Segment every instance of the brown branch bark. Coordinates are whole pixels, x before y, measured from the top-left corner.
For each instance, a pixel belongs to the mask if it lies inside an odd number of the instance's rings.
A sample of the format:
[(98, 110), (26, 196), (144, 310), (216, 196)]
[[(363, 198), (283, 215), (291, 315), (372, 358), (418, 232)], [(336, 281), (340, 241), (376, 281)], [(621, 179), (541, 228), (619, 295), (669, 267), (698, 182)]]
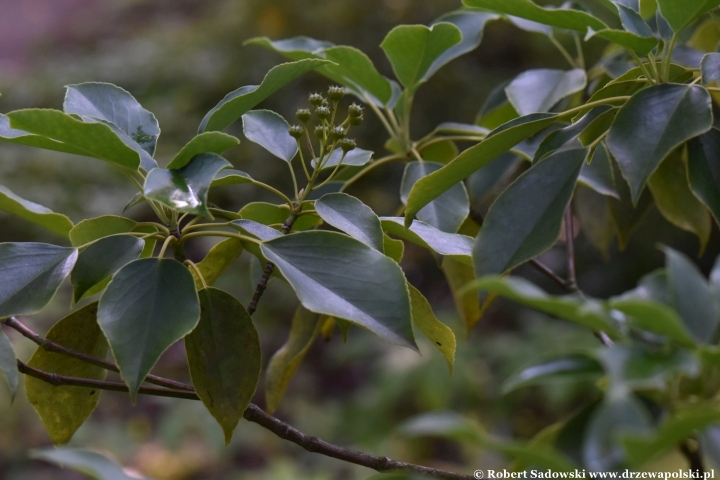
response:
[(696, 478), (703, 478), (705, 471), (704, 462), (698, 441), (691, 442), (690, 439), (686, 439), (679, 444), (679, 449), (688, 461), (690, 469), (696, 472), (697, 474)]
[[(251, 403), (243, 414), (245, 419), (266, 429), (283, 439), (291, 442), (312, 453), (317, 453), (351, 463), (373, 469), (379, 472), (402, 471), (449, 480), (472, 480), (473, 476), (456, 473), (409, 463), (399, 462), (386, 457), (380, 457), (335, 445), (318, 438), (306, 435), (292, 426), (265, 412), (258, 406)], [(31, 367), (18, 360), (18, 370), (24, 374), (57, 386), (77, 386), (111, 391), (128, 392), (128, 388), (124, 383), (65, 376), (47, 372)], [(12, 316), (3, 322), (44, 349), (69, 356), (115, 372), (119, 371), (116, 365), (101, 359), (72, 350), (44, 338), (33, 331)], [(146, 380), (160, 385), (173, 387), (163, 388), (144, 386), (139, 388), (139, 394), (194, 400), (200, 400), (192, 386), (161, 377), (150, 375)]]

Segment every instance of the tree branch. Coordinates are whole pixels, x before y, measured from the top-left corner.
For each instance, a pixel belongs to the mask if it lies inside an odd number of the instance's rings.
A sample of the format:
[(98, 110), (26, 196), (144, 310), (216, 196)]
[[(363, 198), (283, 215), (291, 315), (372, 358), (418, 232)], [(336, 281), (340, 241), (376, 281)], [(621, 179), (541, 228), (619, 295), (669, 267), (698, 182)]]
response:
[[(256, 405), (251, 403), (243, 414), (245, 419), (266, 429), (283, 439), (291, 442), (312, 453), (317, 453), (351, 463), (373, 469), (379, 472), (402, 471), (449, 480), (472, 480), (473, 476), (465, 475), (418, 465), (395, 461), (387, 457), (380, 457), (334, 445), (316, 437), (308, 436), (286, 423), (268, 414)], [(42, 371), (17, 360), (18, 370), (24, 374), (46, 382), (55, 386), (76, 386), (128, 393), (128, 388), (124, 383), (65, 376)], [(46, 350), (66, 355), (115, 372), (119, 371), (116, 365), (101, 359), (66, 348), (37, 334), (13, 316), (3, 322)], [(161, 377), (149, 375), (146, 380), (164, 386), (173, 386), (173, 388), (162, 388), (141, 386), (138, 393), (146, 395), (196, 400), (200, 400), (192, 386)]]
[(568, 288), (573, 292), (578, 292), (579, 288), (577, 282), (575, 262), (574, 231), (572, 207), (568, 205), (565, 215), (565, 229), (568, 271), (568, 282), (567, 280)]
[[(678, 445), (681, 452), (687, 459), (691, 470), (696, 471), (697, 475), (696, 478), (703, 478), (705, 471), (704, 461), (701, 453), (699, 444), (697, 441), (691, 442), (690, 439), (685, 439)], [(692, 442), (696, 445), (691, 445)]]

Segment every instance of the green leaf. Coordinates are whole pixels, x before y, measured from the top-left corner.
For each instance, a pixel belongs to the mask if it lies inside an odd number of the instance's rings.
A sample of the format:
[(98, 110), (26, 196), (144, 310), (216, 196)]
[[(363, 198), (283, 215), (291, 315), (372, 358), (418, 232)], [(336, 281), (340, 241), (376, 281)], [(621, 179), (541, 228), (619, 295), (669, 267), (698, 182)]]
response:
[(712, 129), (708, 132), (688, 142), (688, 159), (687, 164), (689, 185), (695, 196), (703, 202), (714, 216), (716, 222), (720, 223), (720, 130)]
[(453, 186), (513, 147), (523, 140), (531, 136), (560, 119), (559, 115), (547, 114), (533, 114), (510, 121), (492, 131), (483, 142), (466, 150), (450, 163), (439, 170), (419, 180), (413, 187), (408, 197), (405, 217), (406, 225), (410, 223), (419, 210)]
[(145, 197), (156, 201), (176, 211), (200, 215), (212, 219), (213, 217), (207, 207), (207, 197), (210, 186), (219, 171), (232, 165), (226, 160), (215, 153), (204, 153), (195, 156), (187, 165), (178, 170), (169, 170), (158, 168), (150, 171), (145, 181), (143, 189)]
[(304, 307), (311, 311), (351, 321), (394, 343), (416, 349), (412, 331), (410, 305), (407, 288), (402, 270), (392, 259), (356, 240), (334, 232), (310, 231), (285, 236), (263, 243), (261, 249), (264, 256), (278, 268), (294, 289)]
[(373, 248), (384, 253), (384, 247), (383, 232), (380, 221), (375, 213), (358, 199), (343, 193), (331, 193), (325, 195), (315, 202), (315, 209), (322, 219), (330, 225)]
[(579, 184), (574, 194), (573, 201), (573, 210), (579, 221), (582, 232), (592, 245), (596, 247), (602, 254), (605, 260), (609, 260), (609, 248), (610, 244), (617, 234), (608, 203), (605, 197), (590, 189)]
[(606, 28), (597, 31), (589, 29), (585, 37), (586, 41), (594, 37), (602, 38), (611, 42), (633, 50), (643, 55), (647, 54), (657, 47), (658, 41), (653, 37), (644, 37), (631, 32)]
[(604, 372), (601, 366), (595, 358), (586, 354), (577, 353), (569, 355), (551, 357), (538, 363), (534, 363), (514, 374), (504, 382), (502, 390), (505, 394), (524, 387), (543, 383), (549, 380), (561, 378), (582, 379), (596, 379), (602, 376)]
[(386, 234), (383, 234), (383, 250), (386, 255), (394, 260), (398, 265), (401, 261), (404, 253), (404, 244), (401, 240), (393, 239)]
[(265, 383), (266, 411), (271, 414), (276, 410), (289, 384), (314, 340), (318, 335), (323, 323), (323, 316), (311, 312), (300, 306), (296, 311), (293, 317), (288, 338), (285, 343), (271, 358), (267, 368)]
[(200, 308), (194, 280), (187, 268), (177, 261), (168, 259), (149, 258), (132, 261), (115, 274), (101, 298), (98, 313), (98, 321), (109, 342), (123, 379), (130, 389), (131, 396), (134, 402), (140, 385), (164, 351), (195, 328), (200, 318)]
[(443, 257), (441, 267), (452, 293), (456, 308), (465, 325), (468, 335), (480, 320), (482, 315), (477, 296), (472, 292), (461, 293), (461, 289), (475, 278), (472, 266), (461, 262), (451, 257)]
[(678, 444), (698, 431), (720, 421), (720, 411), (716, 405), (708, 403), (703, 403), (682, 408), (670, 414), (663, 422), (658, 430), (651, 436), (641, 436), (634, 433), (622, 438), (622, 444), (626, 450), (629, 462), (634, 468), (638, 468), (653, 458), (672, 448), (676, 448)]
[(683, 324), (679, 316), (670, 308), (658, 302), (621, 297), (609, 302), (609, 306), (624, 313), (629, 316), (629, 324), (637, 328), (655, 333), (664, 336), (680, 345), (691, 348), (695, 346), (695, 342)]
[[(243, 246), (240, 240), (235, 238), (229, 238), (220, 242), (211, 248), (202, 261), (196, 264), (196, 266), (202, 275), (207, 285), (213, 284), (225, 270), (226, 268), (239, 258), (243, 250)], [(203, 285), (194, 269), (189, 270), (195, 279), (196, 289), (201, 289)]]
[(571, 199), (575, 184), (587, 153), (587, 149), (574, 149), (557, 152), (531, 167), (506, 189), (495, 201), (488, 212), (473, 249), (473, 257), (476, 277), (491, 274), (502, 274), (539, 255), (551, 247), (559, 237), (564, 213)]
[[(132, 232), (151, 233), (156, 231), (155, 227), (147, 225), (138, 225), (138, 223), (128, 218), (111, 215), (106, 215), (79, 222), (69, 233), (71, 244), (76, 247), (82, 246), (99, 239), (109, 236)], [(156, 239), (145, 239), (145, 247), (141, 255), (144, 258), (152, 255), (156, 243)]]
[(474, 281), (461, 290), (462, 293), (477, 291), (487, 291), (504, 297), (552, 316), (564, 319), (596, 331), (603, 331), (614, 338), (619, 336), (612, 320), (603, 305), (593, 300), (585, 300), (572, 296), (550, 296), (530, 282), (518, 277), (510, 277), (488, 276)]
[(222, 130), (234, 122), (262, 101), (287, 84), (305, 73), (329, 62), (319, 59), (308, 59), (286, 63), (273, 67), (267, 74), (259, 86), (248, 86), (242, 87), (226, 95), (203, 119), (200, 125), (198, 133)]
[(460, 31), (462, 35), (462, 40), (452, 47), (446, 50), (434, 60), (421, 80), (425, 81), (431, 77), (440, 68), (454, 59), (467, 53), (473, 50), (479, 46), (483, 36), (484, 28), (487, 22), (498, 19), (498, 15), (483, 12), (468, 10), (459, 10), (442, 15), (432, 23), (435, 24), (442, 22), (454, 24)]
[(584, 163), (577, 181), (591, 188), (598, 193), (607, 196), (618, 198), (620, 197), (615, 188), (615, 179), (613, 173), (610, 157), (604, 145), (600, 143), (592, 154), (592, 158), (590, 163)]
[(250, 220), (241, 219), (233, 221), (230, 225), (237, 227), (243, 231), (257, 238), (262, 241), (268, 241), (282, 236), (283, 235), (280, 231), (260, 223)]
[(120, 235), (103, 238), (90, 245), (79, 253), (77, 261), (71, 273), (71, 281), (74, 292), (74, 301), (78, 302), (94, 287), (113, 275), (126, 264), (138, 258), (144, 249), (144, 241), (136, 237)]
[(30, 201), (23, 199), (4, 186), (0, 185), (0, 209), (14, 215), (41, 226), (65, 238), (69, 238), (69, 232), (73, 228), (73, 224), (67, 216), (53, 212), (45, 207)]
[(639, 12), (639, 6), (636, 8), (624, 5), (622, 2), (614, 2), (621, 20), (622, 25), (625, 30), (641, 37), (652, 37), (653, 33), (650, 27), (643, 19)]
[(261, 146), (266, 150), (275, 156), (290, 163), (298, 151), (298, 143), (288, 132), (289, 126), (283, 117), (276, 113), (268, 110), (254, 110), (242, 115), (243, 131), (247, 139)]
[(10, 119), (6, 115), (0, 114), (0, 141), (30, 146), (49, 150), (81, 155), (88, 155), (85, 151), (76, 147), (40, 135), (36, 135), (20, 129), (10, 127)]
[[(470, 210), (468, 194), (464, 184), (458, 183), (439, 196), (417, 212), (417, 219), (426, 223), (444, 232), (455, 233), (468, 215)], [(442, 168), (443, 164), (432, 162), (425, 161), (408, 163), (405, 169), (401, 185), (401, 200), (406, 204), (412, 188), (420, 179)]]
[(58, 141), (73, 147), (76, 153), (104, 160), (112, 164), (127, 170), (136, 171), (140, 165), (140, 154), (125, 144), (109, 126), (102, 123), (85, 123), (71, 116), (60, 111), (47, 109), (28, 109), (11, 112), (7, 115), (10, 119), (10, 124), (12, 128), (26, 131)]
[(19, 374), (17, 366), (17, 361), (12, 343), (10, 341), (4, 332), (5, 331), (0, 330), (0, 370), (10, 391), (11, 397), (14, 399), (19, 381)]
[[(397, 26), (389, 32), (381, 44), (381, 47), (385, 52), (400, 83), (408, 90), (413, 90), (427, 79), (435, 61), (452, 47), (462, 42), (462, 32), (452, 23), (442, 22), (433, 25), (429, 28), (422, 25), (405, 25)], [(436, 69), (442, 65), (436, 65)]]
[(322, 167), (322, 170), (336, 167), (342, 158), (342, 166), (362, 166), (366, 164), (371, 160), (373, 153), (372, 151), (365, 150), (358, 148), (353, 149), (343, 156), (343, 151), (338, 148), (333, 150), (328, 159)]
[(185, 339), (185, 343), (192, 382), (202, 402), (222, 427), (225, 435), (226, 446), (230, 442), (235, 428), (249, 404), (256, 389), (261, 367), (261, 350), (257, 332), (249, 315), (242, 304), (231, 295), (219, 289), (208, 288), (199, 291), (201, 313), (198, 325)]
[(90, 450), (67, 448), (55, 448), (51, 449), (36, 449), (30, 450), (29, 455), (31, 458), (43, 460), (57, 465), (61, 467), (67, 467), (88, 475), (97, 480), (143, 480), (145, 477), (130, 476), (126, 474), (122, 467), (117, 464), (104, 455)]
[(587, 82), (585, 71), (581, 69), (575, 69), (568, 71), (549, 69), (532, 69), (524, 72), (511, 81), (505, 89), (508, 99), (518, 113), (522, 116), (542, 112), (547, 112), (563, 98), (583, 90)]
[(185, 166), (197, 155), (204, 153), (214, 153), (220, 155), (226, 150), (239, 144), (240, 140), (233, 136), (218, 132), (204, 132), (194, 137), (190, 142), (186, 144), (174, 158), (167, 167), (167, 169), (179, 169)]
[(464, 235), (448, 233), (439, 230), (423, 222), (415, 220), (410, 227), (406, 229), (403, 224), (404, 219), (401, 217), (380, 217), (381, 223), (384, 231), (391, 234), (412, 242), (425, 248), (432, 250), (441, 255), (446, 255), (467, 264), (471, 264), (471, 255), (473, 240), (472, 238)]
[(630, 189), (627, 183), (623, 181), (621, 172), (616, 162), (611, 160), (611, 164), (615, 181), (615, 190), (620, 198), (606, 197), (612, 218), (617, 231), (619, 248), (622, 252), (626, 248), (630, 237), (640, 225), (643, 218), (653, 205), (652, 197), (649, 191), (645, 190), (637, 201), (637, 205), (633, 205)]
[(682, 319), (685, 325), (698, 343), (713, 344), (717, 342), (717, 328), (720, 321), (720, 312), (711, 291), (710, 287), (699, 269), (684, 255), (666, 246), (665, 251), (668, 276), (668, 290), (671, 303)]
[(39, 311), (48, 304), (64, 279), (71, 271), (77, 259), (77, 250), (73, 248), (60, 247), (53, 245), (41, 243), (25, 242), (27, 243), (0, 243), (0, 318), (16, 315), (29, 315)]
[(455, 357), (456, 345), (456, 339), (451, 329), (437, 319), (428, 301), (415, 287), (408, 283), (412, 313), (412, 322), (442, 354), (447, 362), (452, 376)]
[(709, 130), (712, 124), (711, 97), (703, 87), (675, 84), (662, 84), (649, 87), (637, 93), (620, 109), (610, 130), (606, 142), (612, 154), (617, 161), (624, 177), (630, 186), (633, 203), (637, 204), (640, 195), (648, 180), (666, 156), (684, 142)]
[(685, 2), (678, 2), (675, 0), (657, 0), (659, 10), (672, 28), (675, 33), (679, 33), (684, 27), (704, 13), (720, 5), (720, 0), (689, 0)]
[(653, 196), (658, 209), (669, 222), (680, 228), (696, 235), (700, 243), (700, 252), (704, 251), (710, 237), (712, 226), (710, 216), (704, 206), (691, 191), (687, 181), (687, 169), (682, 157), (682, 150), (676, 150), (661, 163), (648, 181), (648, 186)]
[(702, 82), (705, 84), (709, 84), (720, 81), (720, 53), (709, 53), (704, 55), (701, 62), (701, 70)]
[(486, 9), (497, 12), (522, 18), (546, 25), (578, 31), (585, 33), (590, 27), (594, 30), (600, 30), (607, 27), (603, 22), (590, 14), (579, 10), (560, 8), (543, 8), (537, 5), (530, 0), (464, 0), (463, 2), (466, 6)]
[(594, 108), (573, 123), (563, 128), (554, 131), (545, 137), (538, 147), (533, 159), (533, 163), (537, 162), (549, 154), (568, 144), (575, 141), (582, 133), (600, 117), (613, 108), (607, 105), (603, 105)]
[[(28, 400), (40, 417), (54, 444), (66, 444), (76, 431), (93, 412), (99, 401), (100, 390), (92, 388), (76, 386), (56, 386), (34, 377), (25, 376), (25, 389)], [(100, 358), (104, 358), (107, 352), (108, 345), (96, 321), (98, 306), (97, 302), (72, 313), (55, 324), (47, 334), (46, 338), (74, 351)], [(65, 355), (46, 350), (40, 345), (28, 362), (28, 366), (53, 374), (95, 380), (103, 380), (107, 374), (105, 369)]]
[(248, 174), (242, 171), (231, 169), (224, 169), (219, 172), (213, 180), (211, 187), (239, 184), (250, 183), (256, 184), (257, 182)]

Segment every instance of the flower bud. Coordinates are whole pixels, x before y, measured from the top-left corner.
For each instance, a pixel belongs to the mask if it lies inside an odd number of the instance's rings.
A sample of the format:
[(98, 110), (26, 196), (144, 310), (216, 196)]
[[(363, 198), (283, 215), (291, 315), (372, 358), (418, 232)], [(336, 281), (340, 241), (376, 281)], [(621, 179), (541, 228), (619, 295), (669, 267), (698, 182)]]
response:
[(288, 133), (293, 137), (297, 139), (301, 138), (304, 132), (304, 130), (301, 126), (297, 125), (293, 125), (289, 127), (289, 129)]
[(309, 100), (308, 98), (309, 103), (316, 107), (322, 105), (322, 104), (324, 100), (323, 96), (317, 93), (312, 93), (314, 94), (309, 95)]
[(348, 117), (353, 118), (357, 117), (361, 117), (363, 113), (363, 108), (355, 103), (352, 103), (348, 108)]
[(339, 140), (345, 138), (347, 133), (345, 129), (341, 126), (334, 126), (330, 131), (330, 135), (332, 140)]
[(343, 138), (339, 143), (340, 148), (346, 153), (356, 148), (356, 143), (354, 139)]
[(328, 90), (328, 97), (334, 101), (338, 101), (342, 99), (345, 95), (345, 90), (343, 87), (339, 86), (330, 86)]
[(331, 114), (331, 112), (329, 108), (324, 106), (321, 106), (316, 108), (315, 112), (319, 118), (324, 119), (328, 118)]
[(361, 114), (360, 116), (354, 117), (349, 117), (349, 121), (350, 125), (356, 126), (361, 124), (363, 120), (363, 116)]
[(322, 126), (318, 125), (317, 127), (316, 125), (314, 132), (317, 137), (322, 140), (325, 136), (326, 135), (328, 130), (327, 127)]
[(311, 113), (310, 110), (306, 109), (298, 109), (296, 113), (296, 117), (304, 124), (308, 122), (311, 117)]

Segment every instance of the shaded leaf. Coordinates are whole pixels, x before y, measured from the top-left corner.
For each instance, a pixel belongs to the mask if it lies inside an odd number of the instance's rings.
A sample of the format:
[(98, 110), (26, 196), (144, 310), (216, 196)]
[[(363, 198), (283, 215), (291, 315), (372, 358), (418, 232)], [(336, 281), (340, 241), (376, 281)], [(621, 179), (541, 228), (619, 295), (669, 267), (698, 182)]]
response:
[(137, 223), (129, 218), (111, 215), (102, 216), (84, 220), (75, 225), (69, 233), (69, 237), (73, 246), (78, 247), (107, 236), (131, 232), (136, 227)]
[(688, 159), (687, 164), (689, 185), (695, 196), (703, 202), (713, 215), (716, 222), (720, 223), (720, 130), (712, 129), (708, 132), (688, 142)]
[(33, 202), (23, 199), (4, 186), (0, 185), (0, 210), (5, 211), (9, 213), (41, 226), (65, 238), (69, 238), (69, 232), (73, 228), (73, 224), (67, 216), (53, 212), (49, 209)]
[(415, 287), (408, 283), (412, 313), (412, 322), (442, 354), (447, 362), (452, 376), (455, 357), (456, 343), (455, 336), (450, 328), (438, 320), (426, 298)]
[(43, 460), (57, 465), (63, 467), (68, 467), (72, 469), (91, 476), (97, 480), (143, 480), (144, 477), (131, 476), (125, 473), (122, 467), (111, 460), (105, 455), (89, 450), (70, 448), (55, 448), (53, 449), (38, 449), (30, 450), (29, 455), (31, 458)]
[[(99, 401), (100, 390), (93, 388), (74, 386), (56, 386), (34, 377), (25, 376), (25, 389), (27, 398), (40, 417), (54, 444), (66, 444), (76, 431), (93, 412)], [(47, 334), (46, 338), (74, 351), (104, 359), (108, 348), (107, 342), (96, 322), (98, 306), (96, 302), (72, 313), (55, 324)], [(74, 358), (39, 347), (27, 364), (32, 367), (47, 372), (65, 376), (101, 380), (106, 377), (106, 370), (102, 368)]]
[(598, 118), (613, 108), (607, 105), (603, 105), (594, 108), (570, 125), (560, 129), (556, 130), (545, 137), (539, 146), (533, 159), (533, 163), (537, 162), (549, 154), (568, 144), (572, 144), (583, 132), (587, 128)]
[(416, 349), (412, 331), (410, 305), (404, 275), (396, 263), (381, 253), (352, 238), (332, 232), (312, 231), (288, 235), (265, 242), (260, 246), (264, 256), (278, 268), (294, 289), (304, 307), (311, 311), (351, 321), (366, 328), (390, 342)]
[(216, 154), (210, 153), (204, 153), (195, 156), (187, 165), (178, 170), (169, 170), (158, 168), (150, 171), (145, 181), (143, 189), (145, 197), (167, 206), (175, 211), (200, 215), (212, 219), (212, 213), (208, 210), (207, 199), (208, 191), (213, 180), (219, 171), (232, 165), (228, 161)]
[(320, 59), (306, 59), (295, 62), (286, 63), (273, 67), (267, 74), (259, 86), (254, 85), (242, 87), (228, 94), (212, 109), (206, 115), (201, 122), (198, 133), (206, 131), (217, 131), (222, 130), (234, 122), (266, 98), (293, 80), (308, 72), (328, 62)]
[(14, 399), (19, 381), (19, 372), (17, 366), (17, 360), (15, 355), (14, 348), (4, 331), (0, 330), (0, 370), (10, 391), (11, 397)]
[(78, 254), (76, 249), (41, 243), (26, 242), (24, 243), (0, 243), (0, 318), (16, 315), (26, 315), (36, 313), (48, 304), (64, 279), (71, 271), (77, 259)]
[[(704, 84), (708, 84), (720, 81), (720, 53), (709, 53), (704, 55), (701, 64), (701, 71), (702, 81)], [(712, 26), (715, 26), (714, 21)]]
[(684, 142), (709, 130), (712, 124), (711, 100), (707, 91), (703, 87), (674, 84), (662, 84), (649, 87), (637, 93), (620, 109), (610, 130), (606, 142), (612, 154), (617, 161), (624, 177), (630, 186), (633, 203), (637, 205), (640, 194), (648, 180), (666, 156)]
[(508, 99), (518, 113), (522, 116), (542, 112), (547, 112), (563, 98), (583, 90), (587, 82), (585, 71), (581, 69), (576, 69), (568, 71), (548, 69), (532, 69), (524, 72), (516, 77), (505, 89)]
[(583, 165), (577, 181), (591, 188), (602, 195), (619, 198), (619, 194), (616, 192), (615, 183), (610, 157), (604, 145), (599, 144), (592, 154), (591, 162)]
[(481, 312), (477, 296), (474, 292), (469, 292), (461, 293), (461, 289), (475, 278), (472, 266), (468, 265), (450, 257), (444, 257), (442, 261), (441, 267), (452, 293), (456, 308), (465, 325), (468, 334), (481, 319)]
[(572, 149), (555, 153), (532, 167), (511, 184), (495, 201), (488, 212), (473, 249), (473, 258), (476, 276), (480, 277), (489, 274), (502, 274), (542, 253), (551, 247), (559, 237), (564, 213), (571, 198), (577, 178), (587, 153), (587, 149)]
[(720, 0), (689, 0), (685, 2), (678, 2), (675, 0), (657, 0), (659, 10), (672, 28), (674, 32), (679, 33), (684, 27), (704, 13), (720, 5)]
[[(193, 277), (183, 265), (175, 260), (167, 259), (150, 258), (132, 261), (116, 273), (100, 300), (98, 315), (98, 321), (110, 344), (122, 377), (129, 388), (133, 402), (140, 385), (164, 351), (195, 328), (200, 317), (200, 307)], [(128, 297), (134, 300), (128, 303)]]
[(243, 131), (247, 139), (261, 146), (266, 150), (275, 156), (290, 163), (298, 150), (297, 140), (288, 133), (289, 126), (283, 117), (276, 113), (269, 110), (253, 110), (242, 115)]
[(691, 348), (696, 344), (682, 322), (679, 316), (670, 308), (657, 302), (651, 301), (620, 297), (609, 302), (609, 306), (624, 313), (630, 317), (628, 320), (630, 325), (640, 329), (656, 333), (667, 337), (680, 345)]
[[(233, 262), (239, 258), (243, 250), (243, 246), (240, 240), (235, 238), (229, 238), (220, 242), (211, 248), (202, 261), (195, 265), (202, 275), (207, 285), (212, 285), (219, 277)], [(194, 269), (189, 270), (195, 279), (196, 287), (199, 290), (203, 285)]]
[(560, 8), (543, 8), (537, 5), (530, 0), (464, 0), (463, 3), (467, 6), (481, 8), (522, 18), (546, 25), (578, 31), (584, 33), (590, 28), (596, 31), (607, 27), (604, 23), (590, 14), (579, 10)]
[(236, 137), (219, 132), (205, 132), (196, 136), (184, 146), (168, 165), (166, 169), (179, 169), (185, 166), (197, 155), (204, 153), (210, 153), (221, 154), (226, 150), (241, 143)]
[(539, 363), (534, 363), (514, 374), (504, 382), (502, 390), (506, 394), (519, 388), (546, 382), (552, 379), (562, 378), (583, 379), (596, 379), (604, 374), (602, 367), (594, 357), (582, 353), (568, 355), (552, 357)]
[(337, 147), (332, 152), (327, 160), (322, 166), (322, 170), (329, 168), (335, 168), (342, 158), (342, 166), (361, 166), (366, 164), (371, 160), (373, 153), (372, 151), (356, 148), (348, 152), (343, 156), (343, 151)]
[(324, 221), (354, 238), (379, 251), (384, 253), (383, 232), (380, 221), (375, 213), (358, 199), (343, 193), (331, 193), (325, 195), (315, 202), (315, 208), (317, 212)]
[[(436, 60), (454, 46), (462, 42), (462, 33), (453, 23), (442, 22), (433, 25), (429, 28), (422, 25), (399, 25), (389, 32), (381, 44), (381, 47), (385, 52), (398, 79), (405, 88), (413, 90), (420, 84), (427, 80), (431, 68)], [(434, 67), (439, 68), (440, 64)]]
[(271, 415), (277, 408), (289, 384), (321, 328), (323, 316), (310, 312), (301, 306), (297, 309), (293, 318), (288, 338), (285, 343), (271, 358), (267, 368), (265, 383), (266, 409)]
[[(468, 215), (470, 210), (468, 194), (464, 184), (458, 183), (443, 193), (417, 212), (417, 219), (426, 223), (444, 232), (455, 233)], [(400, 190), (402, 202), (406, 203), (411, 190), (418, 180), (442, 168), (443, 164), (432, 162), (425, 161), (408, 163), (405, 169)]]
[(257, 332), (249, 315), (242, 304), (231, 295), (219, 289), (209, 288), (199, 291), (201, 313), (198, 325), (185, 339), (189, 367), (193, 385), (203, 403), (224, 430), (226, 444), (229, 444), (236, 426), (250, 402), (257, 386), (261, 365), (261, 351)]
[(471, 255), (473, 238), (463, 235), (443, 232), (423, 222), (415, 220), (410, 227), (406, 229), (403, 224), (404, 219), (401, 217), (380, 217), (381, 223), (384, 231), (391, 234), (410, 241), (423, 247), (432, 250), (441, 255), (447, 255), (467, 264), (471, 263)]
[(636, 8), (624, 5), (622, 2), (614, 2), (617, 9), (624, 29), (629, 32), (642, 37), (652, 37), (653, 33), (650, 27), (643, 19), (639, 12), (639, 6)]
[(615, 224), (614, 224), (608, 203), (605, 197), (587, 187), (578, 185), (574, 194), (573, 203), (573, 210), (580, 223), (581, 231), (585, 235), (592, 245), (596, 247), (602, 254), (605, 260), (609, 259), (609, 246), (616, 234)]
[(645, 190), (640, 196), (635, 206), (631, 197), (630, 188), (624, 180), (616, 162), (611, 161), (615, 183), (615, 190), (620, 198), (606, 197), (617, 233), (619, 247), (621, 251), (625, 250), (630, 237), (639, 226), (642, 220), (653, 204), (652, 197), (649, 191)]
[(383, 234), (383, 250), (386, 255), (394, 260), (398, 265), (401, 261), (404, 253), (404, 244), (401, 240), (393, 239), (386, 234)]
[(644, 37), (631, 32), (606, 28), (601, 30), (596, 31), (589, 29), (585, 37), (586, 41), (594, 37), (599, 37), (614, 43), (633, 50), (641, 54), (645, 55), (651, 52), (658, 44), (657, 40), (653, 37)]

